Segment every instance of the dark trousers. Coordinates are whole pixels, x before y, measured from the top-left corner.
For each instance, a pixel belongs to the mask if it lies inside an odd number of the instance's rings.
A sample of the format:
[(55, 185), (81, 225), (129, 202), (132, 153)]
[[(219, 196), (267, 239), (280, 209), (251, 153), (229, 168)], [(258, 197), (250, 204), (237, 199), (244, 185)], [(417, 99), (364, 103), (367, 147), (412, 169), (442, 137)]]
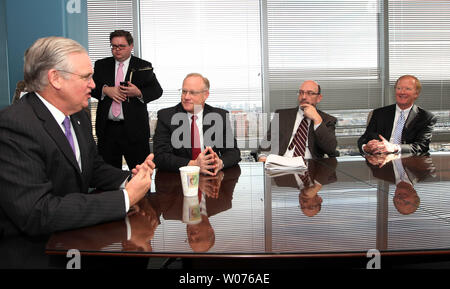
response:
[(149, 140), (139, 141), (133, 141), (129, 140), (124, 125), (124, 121), (112, 121), (108, 120), (107, 123), (104, 138), (98, 139), (98, 147), (99, 153), (108, 164), (121, 169), (122, 167), (122, 156), (124, 156), (130, 171), (131, 170), (136, 167), (137, 164), (141, 164), (150, 153)]

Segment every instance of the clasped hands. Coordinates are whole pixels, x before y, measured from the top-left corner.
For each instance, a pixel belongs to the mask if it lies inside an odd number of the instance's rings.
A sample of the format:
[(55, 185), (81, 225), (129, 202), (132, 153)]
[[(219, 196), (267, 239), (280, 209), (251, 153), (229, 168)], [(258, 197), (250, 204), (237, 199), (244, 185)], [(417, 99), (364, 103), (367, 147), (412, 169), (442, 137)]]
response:
[(128, 80), (127, 85), (128, 86), (123, 86), (123, 85), (111, 87), (107, 86), (103, 87), (103, 93), (108, 96), (114, 101), (119, 102), (119, 103), (124, 101), (128, 98), (131, 97), (135, 97), (142, 98), (142, 94), (139, 88), (133, 84), (129, 81)]
[(371, 140), (365, 145), (363, 149), (365, 153), (372, 154), (383, 154), (396, 153), (398, 149), (396, 145), (391, 143), (387, 140), (381, 135), (379, 135), (381, 141), (375, 139)]
[(219, 170), (220, 171), (223, 167), (223, 161), (218, 157), (217, 153), (213, 151), (214, 150), (210, 147), (206, 147), (204, 151), (201, 152), (198, 156), (196, 160), (191, 160), (188, 164), (188, 166), (199, 166), (200, 168), (200, 173), (212, 176), (216, 176)]
[(396, 145), (389, 142), (383, 136), (379, 135), (381, 141), (374, 139), (370, 141), (364, 146), (363, 150), (368, 154), (365, 157), (369, 163), (375, 166), (382, 167), (387, 163), (397, 158), (399, 156), (396, 154), (398, 149)]

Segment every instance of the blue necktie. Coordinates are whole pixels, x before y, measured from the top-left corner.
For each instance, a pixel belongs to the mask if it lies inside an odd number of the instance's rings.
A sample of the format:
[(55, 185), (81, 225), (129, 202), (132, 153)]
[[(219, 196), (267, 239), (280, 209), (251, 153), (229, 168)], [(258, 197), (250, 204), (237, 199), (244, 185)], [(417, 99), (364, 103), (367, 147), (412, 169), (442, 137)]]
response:
[(401, 140), (403, 128), (405, 123), (405, 120), (404, 111), (401, 111), (401, 113), (398, 119), (396, 127), (394, 132), (393, 143), (396, 144), (401, 144)]

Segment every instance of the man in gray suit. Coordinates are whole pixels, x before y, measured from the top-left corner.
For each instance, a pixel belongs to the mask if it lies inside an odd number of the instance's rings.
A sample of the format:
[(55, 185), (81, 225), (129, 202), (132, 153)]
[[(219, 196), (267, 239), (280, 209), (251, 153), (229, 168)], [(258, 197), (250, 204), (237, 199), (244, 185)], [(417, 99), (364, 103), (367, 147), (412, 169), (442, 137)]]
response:
[[(0, 112), (0, 161), (2, 168), (0, 175), (0, 242), (13, 235), (30, 236), (49, 234), (56, 231), (71, 229), (124, 218), (128, 210), (142, 198), (149, 189), (154, 166), (151, 155), (131, 172), (120, 170), (106, 164), (97, 152), (91, 131), (91, 123), (87, 113), (83, 108), (87, 108), (91, 90), (96, 86), (92, 80), (93, 70), (92, 65), (86, 50), (78, 43), (70, 39), (59, 37), (40, 38), (25, 52), (24, 79), (30, 92), (14, 104)], [(103, 192), (96, 194), (88, 194), (88, 188), (96, 188)]]
[(322, 100), (322, 96), (320, 86), (314, 81), (308, 80), (302, 83), (298, 92), (298, 98), (299, 106), (294, 108), (286, 109), (282, 109), (275, 111), (275, 117), (277, 117), (278, 123), (272, 121), (271, 126), (267, 134), (267, 140), (262, 143), (260, 148), (261, 152), (257, 161), (265, 161), (267, 153), (269, 152), (283, 156), (290, 157), (294, 157), (295, 146), (290, 146), (303, 119), (306, 118), (307, 124), (307, 137), (306, 148), (304, 154), (304, 158), (322, 158), (325, 154), (331, 157), (337, 156), (338, 152), (336, 151), (337, 143), (335, 134), (336, 118), (317, 109), (317, 104)]

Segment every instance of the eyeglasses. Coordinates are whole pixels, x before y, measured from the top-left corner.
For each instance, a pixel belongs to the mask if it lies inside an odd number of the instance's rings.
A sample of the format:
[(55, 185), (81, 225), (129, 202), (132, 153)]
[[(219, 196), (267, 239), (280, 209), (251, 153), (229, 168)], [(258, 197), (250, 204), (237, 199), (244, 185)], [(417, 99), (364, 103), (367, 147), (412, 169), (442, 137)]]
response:
[(182, 95), (187, 95), (188, 93), (192, 95), (192, 96), (196, 96), (202, 93), (207, 91), (207, 89), (202, 90), (198, 91), (190, 90), (191, 91), (180, 89), (178, 90), (180, 91)]
[(124, 49), (130, 45), (119, 44), (121, 45), (115, 45), (111, 44), (110, 46), (112, 50), (120, 50)]
[(306, 91), (300, 90), (296, 93), (300, 96), (303, 96), (305, 94), (308, 96), (318, 95), (320, 94), (312, 91)]
[(408, 87), (395, 87), (396, 92), (397, 91), (400, 91), (405, 90), (409, 92), (414, 90), (414, 88)]
[(79, 79), (85, 80), (83, 81), (88, 81), (88, 82), (92, 80), (93, 76), (93, 73), (85, 74), (87, 75), (82, 75), (75, 73), (63, 70), (57, 70), (64, 73), (72, 74), (77, 76), (81, 78)]

